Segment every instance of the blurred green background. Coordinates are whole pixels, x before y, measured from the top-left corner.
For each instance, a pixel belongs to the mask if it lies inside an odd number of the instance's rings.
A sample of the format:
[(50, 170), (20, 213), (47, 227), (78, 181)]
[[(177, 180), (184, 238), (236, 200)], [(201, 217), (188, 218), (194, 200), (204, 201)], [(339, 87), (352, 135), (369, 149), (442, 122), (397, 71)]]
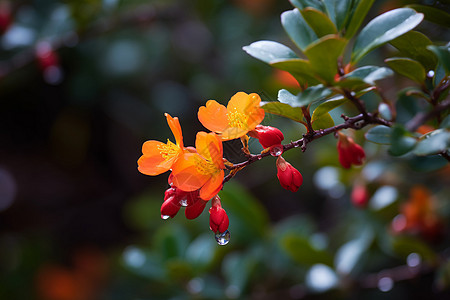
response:
[[(107, 299), (379, 299), (447, 299), (450, 279), (448, 223), (449, 168), (438, 161), (436, 166), (411, 158), (391, 159), (384, 148), (366, 142), (365, 147), (370, 162), (362, 168), (343, 170), (338, 165), (335, 138), (329, 136), (311, 144), (306, 152), (291, 150), (283, 156), (303, 174), (304, 184), (296, 194), (282, 189), (276, 177), (275, 159), (269, 157), (240, 172), (221, 192), (222, 204), (230, 218), (231, 242), (226, 246), (218, 246), (209, 228), (207, 210), (195, 221), (185, 220), (182, 210), (176, 218), (164, 221), (160, 217), (160, 208), (167, 186), (167, 174), (155, 177), (139, 174), (136, 163), (144, 141), (173, 139), (164, 117), (165, 111), (180, 118), (186, 145), (192, 145), (197, 131), (204, 130), (196, 117), (197, 108), (212, 98), (224, 104), (238, 91), (256, 92), (265, 100), (275, 100), (279, 88), (298, 89), (289, 79), (247, 55), (241, 48), (257, 40), (266, 39), (289, 43), (279, 21), (279, 13), (292, 8), (288, 0), (159, 0), (62, 0), (0, 1), (0, 299), (86, 300)], [(390, 226), (402, 203), (408, 200), (410, 188), (418, 184), (426, 185), (435, 196), (442, 223), (437, 239), (430, 241), (418, 235), (393, 235)], [(351, 185), (359, 178), (366, 182), (371, 195), (369, 209), (356, 209), (350, 202)], [(287, 141), (299, 139), (304, 131), (301, 125), (268, 114), (263, 123), (281, 128)], [(224, 146), (225, 156), (235, 163), (243, 160), (239, 142), (227, 142)], [(377, 1), (369, 16), (403, 5), (404, 1)], [(434, 38), (444, 39), (448, 32), (425, 22), (422, 28)], [(385, 48), (369, 59), (382, 65), (381, 53)], [(255, 153), (263, 149), (253, 141), (249, 147)], [(386, 82), (386, 90), (393, 89), (397, 81)], [(395, 276), (388, 272), (407, 274), (398, 281)], [(356, 140), (363, 144), (362, 133), (357, 132)], [(407, 116), (408, 111), (400, 106), (400, 115)]]

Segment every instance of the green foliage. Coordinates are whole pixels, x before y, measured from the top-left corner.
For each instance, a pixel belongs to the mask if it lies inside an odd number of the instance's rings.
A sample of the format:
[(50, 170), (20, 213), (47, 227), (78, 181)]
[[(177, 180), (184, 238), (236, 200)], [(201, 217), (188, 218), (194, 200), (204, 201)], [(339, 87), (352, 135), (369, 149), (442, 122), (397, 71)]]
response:
[(399, 58), (390, 58), (385, 60), (388, 66), (398, 73), (411, 79), (419, 83), (419, 84), (425, 81), (426, 75), (426, 71), (424, 67), (418, 62), (414, 60), (407, 58)]

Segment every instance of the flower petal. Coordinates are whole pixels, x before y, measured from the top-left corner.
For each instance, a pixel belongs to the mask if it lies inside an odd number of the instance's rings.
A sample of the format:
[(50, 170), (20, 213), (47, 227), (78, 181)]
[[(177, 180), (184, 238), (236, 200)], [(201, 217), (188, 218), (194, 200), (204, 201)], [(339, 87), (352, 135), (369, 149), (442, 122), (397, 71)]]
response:
[(175, 118), (171, 117), (168, 113), (165, 113), (165, 114), (167, 121), (168, 124), (175, 138), (176, 142), (177, 145), (181, 148), (183, 148), (183, 139), (181, 127), (179, 121), (179, 120), (176, 116)]
[(200, 188), (210, 179), (211, 175), (200, 171), (202, 171), (202, 164), (207, 164), (207, 161), (199, 155), (195, 153), (184, 153), (177, 161), (173, 166), (173, 182), (176, 187), (184, 191), (192, 191), (196, 190)]
[(168, 146), (161, 142), (152, 140), (144, 142), (142, 149), (143, 155), (139, 158), (138, 163), (138, 169), (141, 173), (152, 176), (161, 174), (169, 170), (179, 155), (175, 155), (171, 157), (164, 156), (161, 150)]
[(206, 159), (214, 163), (214, 165), (219, 169), (224, 169), (223, 158), (223, 147), (221, 139), (214, 133), (198, 132), (196, 138), (196, 148), (198, 153)]
[(224, 176), (224, 172), (225, 171), (221, 170), (220, 171), (213, 175), (205, 184), (200, 190), (200, 197), (206, 201), (210, 199), (216, 195), (222, 188)]
[(220, 133), (228, 126), (227, 109), (226, 107), (220, 104), (214, 100), (208, 100), (205, 106), (200, 107), (198, 113), (198, 117), (199, 121), (203, 124), (203, 126), (211, 131), (215, 132)]

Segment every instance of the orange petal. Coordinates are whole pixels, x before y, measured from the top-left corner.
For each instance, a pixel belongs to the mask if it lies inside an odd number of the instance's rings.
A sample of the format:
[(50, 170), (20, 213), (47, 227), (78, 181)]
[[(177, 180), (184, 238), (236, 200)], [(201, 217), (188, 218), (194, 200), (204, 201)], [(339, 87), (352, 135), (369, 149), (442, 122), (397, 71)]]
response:
[(236, 127), (229, 127), (223, 131), (221, 135), (222, 142), (223, 141), (227, 141), (239, 138), (245, 135), (249, 130)]
[(249, 94), (251, 95), (244, 93), (246, 92), (239, 92), (232, 96), (227, 106), (227, 110), (230, 111), (235, 111), (246, 114), (247, 115), (251, 112), (256, 108), (259, 108), (260, 103), (261, 99), (259, 95), (255, 93)]
[(179, 121), (179, 120), (176, 116), (175, 118), (171, 117), (168, 113), (165, 113), (165, 114), (167, 121), (168, 124), (175, 138), (176, 142), (177, 145), (181, 148), (183, 148), (183, 139), (181, 127)]
[(207, 163), (202, 157), (195, 153), (184, 153), (176, 162), (173, 167), (173, 181), (174, 185), (182, 190), (187, 191), (193, 191), (198, 189), (202, 187), (210, 178), (212, 174), (206, 173), (201, 173), (201, 167), (198, 167), (203, 163)]
[(169, 158), (164, 156), (163, 155), (160, 149), (168, 146), (161, 142), (152, 140), (144, 143), (142, 149), (143, 155), (139, 158), (138, 163), (138, 169), (141, 173), (152, 176), (161, 174), (169, 170), (172, 166), (176, 159), (177, 159), (178, 155), (175, 155)]
[(221, 139), (214, 133), (198, 132), (196, 138), (196, 148), (199, 154), (211, 162), (215, 162), (220, 160), (223, 165), (223, 148)]
[(227, 109), (226, 107), (220, 104), (214, 100), (208, 100), (205, 106), (200, 107), (198, 113), (198, 117), (199, 121), (203, 124), (203, 126), (211, 131), (215, 132), (220, 133), (228, 126)]
[(208, 200), (215, 196), (222, 188), (223, 184), (224, 175), (224, 171), (220, 169), (220, 171), (213, 175), (205, 184), (201, 189), (199, 194), (202, 199), (204, 200)]

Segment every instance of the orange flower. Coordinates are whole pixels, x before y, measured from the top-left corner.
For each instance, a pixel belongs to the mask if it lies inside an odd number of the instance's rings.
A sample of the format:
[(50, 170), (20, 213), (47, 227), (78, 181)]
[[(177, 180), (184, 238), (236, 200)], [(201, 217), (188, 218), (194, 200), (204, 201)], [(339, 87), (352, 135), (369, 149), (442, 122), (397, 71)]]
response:
[(197, 153), (185, 152), (178, 160), (173, 167), (173, 182), (176, 187), (184, 191), (188, 192), (200, 189), (200, 197), (207, 201), (217, 194), (222, 189), (222, 182), (224, 177), (223, 148), (221, 139), (214, 133), (198, 132), (196, 138), (196, 147)]
[(248, 94), (241, 92), (237, 92), (230, 100), (226, 107), (213, 100), (207, 101), (206, 106), (199, 107), (198, 118), (203, 125), (208, 129), (219, 134), (224, 142), (225, 141), (239, 138), (247, 134), (248, 131), (254, 130), (257, 125), (261, 123), (265, 115), (264, 110), (259, 107), (261, 99), (257, 93)]
[(148, 175), (158, 175), (170, 170), (180, 156), (184, 151), (182, 131), (179, 121), (177, 117), (173, 118), (167, 112), (165, 115), (169, 126), (176, 140), (176, 145), (168, 139), (166, 143), (153, 140), (147, 141), (143, 144), (142, 149), (143, 154), (138, 161), (138, 170), (142, 173)]

